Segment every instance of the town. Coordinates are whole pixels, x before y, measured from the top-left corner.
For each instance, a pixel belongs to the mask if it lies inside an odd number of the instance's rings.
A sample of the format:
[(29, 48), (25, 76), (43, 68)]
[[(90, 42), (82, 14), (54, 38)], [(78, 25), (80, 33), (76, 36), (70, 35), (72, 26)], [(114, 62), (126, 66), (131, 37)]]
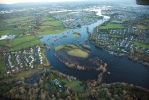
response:
[(105, 100), (149, 100), (149, 72), (148, 68), (149, 64), (149, 6), (141, 6), (133, 3), (128, 0), (119, 2), (118, 0), (114, 0), (110, 2), (102, 0), (100, 1), (96, 0), (90, 1), (86, 0), (82, 1), (66, 2), (50, 2), (14, 3), (7, 0), (10, 4), (0, 4), (0, 79), (0, 99), (30, 100)]

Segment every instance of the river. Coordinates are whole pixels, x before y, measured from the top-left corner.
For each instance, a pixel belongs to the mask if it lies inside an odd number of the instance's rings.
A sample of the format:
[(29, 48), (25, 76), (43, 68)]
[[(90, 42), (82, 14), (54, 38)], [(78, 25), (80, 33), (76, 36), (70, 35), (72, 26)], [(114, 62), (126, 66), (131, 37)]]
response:
[[(92, 55), (99, 57), (99, 59), (104, 60), (102, 61), (108, 64), (107, 69), (111, 74), (109, 75), (105, 73), (104, 72), (102, 82), (104, 83), (123, 82), (136, 85), (139, 86), (141, 86), (149, 89), (149, 68), (137, 62), (135, 62), (131, 60), (127, 57), (126, 56), (120, 57), (118, 57), (111, 55), (107, 52), (95, 46), (91, 43), (89, 42), (86, 44), (90, 45), (91, 49), (89, 51), (91, 52), (91, 56)], [(60, 34), (55, 34), (43, 36), (43, 38), (41, 39), (39, 39), (47, 44), (49, 44), (51, 49), (50, 50), (45, 52), (46, 56), (53, 68), (51, 69), (56, 70), (57, 70), (65, 74), (71, 75), (76, 77), (77, 79), (82, 80), (93, 79), (97, 79), (98, 77), (99, 72), (94, 70), (89, 70), (81, 71), (74, 69), (67, 68), (65, 65), (60, 62), (59, 61), (54, 55), (54, 49), (53, 51), (54, 46), (64, 44), (73, 43), (77, 43), (77, 41), (82, 42), (80, 43), (85, 43), (85, 39), (88, 38), (88, 33), (87, 35), (86, 27), (88, 27), (90, 32), (93, 32), (93, 29), (100, 24), (109, 19), (109, 17), (105, 15), (103, 21), (102, 19), (95, 23), (90, 25), (81, 27), (82, 28), (72, 29), (68, 30)], [(59, 38), (63, 36), (63, 34), (67, 34), (67, 37), (57, 40), (53, 46), (52, 42), (55, 38), (52, 37), (58, 36), (56, 37)], [(81, 33), (81, 37), (74, 39), (72, 36), (73, 32), (77, 32)]]

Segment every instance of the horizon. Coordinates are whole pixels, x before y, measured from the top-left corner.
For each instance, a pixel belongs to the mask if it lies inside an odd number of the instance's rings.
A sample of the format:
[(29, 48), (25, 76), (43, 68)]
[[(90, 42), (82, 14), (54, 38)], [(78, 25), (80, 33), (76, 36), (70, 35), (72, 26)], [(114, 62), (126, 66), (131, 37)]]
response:
[(24, 3), (31, 3), (29, 2), (34, 3), (44, 3), (49, 2), (47, 3), (60, 2), (81, 2), (79, 1), (83, 2), (81, 1), (88, 2), (102, 2), (100, 1), (105, 2), (112, 2), (125, 3), (129, 3), (127, 2), (132, 3), (136, 3), (136, 0), (127, 0), (123, 1), (115, 0), (101, 0), (99, 1), (95, 0), (89, 1), (91, 0), (10, 0), (12, 1), (8, 0), (1, 0), (0, 3), (1, 4), (11, 4)]

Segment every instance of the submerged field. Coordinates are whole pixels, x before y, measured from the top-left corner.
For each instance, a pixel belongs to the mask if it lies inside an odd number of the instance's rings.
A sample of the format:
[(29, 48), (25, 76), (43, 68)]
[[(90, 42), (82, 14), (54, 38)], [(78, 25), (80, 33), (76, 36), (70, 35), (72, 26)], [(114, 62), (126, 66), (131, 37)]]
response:
[(74, 32), (76, 33), (73, 33), (72, 37), (73, 35), (73, 38), (77, 38), (81, 36), (80, 33)]
[(61, 50), (62, 50), (68, 53), (69, 55), (77, 57), (86, 58), (90, 55), (86, 52), (87, 51), (82, 50), (76, 46), (71, 44), (67, 44), (69, 45), (62, 45), (55, 47), (55, 49), (56, 51)]
[(121, 24), (114, 24), (108, 23), (107, 25), (103, 26), (102, 26), (98, 29), (113, 29), (126, 28)]
[(149, 48), (149, 44), (148, 43), (140, 42), (134, 42), (134, 45), (139, 46), (145, 48)]

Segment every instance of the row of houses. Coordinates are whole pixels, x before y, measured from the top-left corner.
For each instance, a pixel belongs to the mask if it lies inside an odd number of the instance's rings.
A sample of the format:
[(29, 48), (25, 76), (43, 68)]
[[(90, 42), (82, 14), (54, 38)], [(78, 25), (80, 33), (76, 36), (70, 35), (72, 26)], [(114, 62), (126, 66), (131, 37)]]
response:
[(10, 52), (4, 53), (5, 62), (6, 70), (7, 68), (7, 73), (13, 72), (20, 69), (24, 67), (33, 68), (37, 66), (39, 64), (43, 64), (43, 59), (41, 54), (41, 50), (40, 46), (38, 46), (34, 47), (32, 49), (32, 47), (29, 49), (20, 51)]

